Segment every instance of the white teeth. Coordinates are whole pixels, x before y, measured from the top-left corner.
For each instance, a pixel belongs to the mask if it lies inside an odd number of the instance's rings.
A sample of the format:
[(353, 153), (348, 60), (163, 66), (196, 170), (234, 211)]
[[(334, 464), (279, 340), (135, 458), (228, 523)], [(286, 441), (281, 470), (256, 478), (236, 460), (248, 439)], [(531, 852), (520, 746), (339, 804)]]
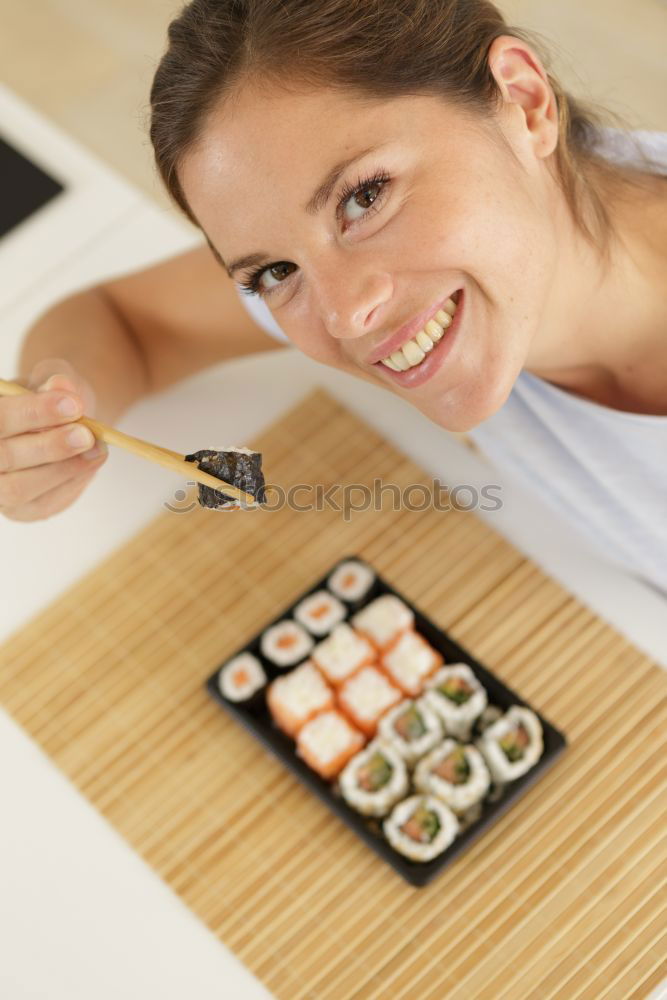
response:
[(446, 329), (451, 325), (457, 305), (450, 296), (443, 306), (425, 325), (424, 329), (420, 331), (389, 357), (382, 359), (382, 363), (394, 371), (404, 371), (421, 363), (426, 355), (443, 336)]
[(402, 351), (411, 366), (419, 363), (425, 358), (425, 353), (414, 339), (413, 339), (406, 342), (402, 347)]
[(399, 370), (404, 371), (408, 369), (410, 365), (407, 359), (401, 349), (390, 356), (390, 360), (396, 365)]
[(444, 333), (443, 326), (434, 320), (429, 320), (426, 325), (425, 328), (426, 333), (436, 342), (440, 340)]
[(428, 353), (434, 346), (433, 340), (429, 337), (427, 333), (423, 331), (419, 331), (415, 338), (417, 342), (424, 352)]

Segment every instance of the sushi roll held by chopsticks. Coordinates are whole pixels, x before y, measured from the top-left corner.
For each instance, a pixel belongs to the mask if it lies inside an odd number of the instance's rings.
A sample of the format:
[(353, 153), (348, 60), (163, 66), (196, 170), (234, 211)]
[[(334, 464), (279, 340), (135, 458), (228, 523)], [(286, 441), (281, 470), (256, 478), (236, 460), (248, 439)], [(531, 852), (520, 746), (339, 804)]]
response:
[[(195, 462), (199, 468), (244, 492), (252, 495), (257, 503), (261, 503), (264, 499), (265, 482), (261, 467), (261, 454), (244, 447), (235, 447), (229, 446), (220, 450), (204, 449), (184, 456), (186, 462)], [(218, 490), (198, 482), (198, 498), (201, 506), (212, 509), (238, 509), (240, 504), (222, 490)]]
[[(199, 484), (199, 502), (203, 506), (215, 509), (233, 509), (245, 505), (254, 506), (264, 500), (264, 479), (261, 469), (261, 454), (245, 448), (230, 447), (217, 451), (210, 449), (203, 450), (184, 456), (176, 452), (122, 432), (113, 427), (84, 415), (72, 423), (82, 424), (92, 432), (96, 440), (119, 447), (140, 457), (182, 474), (189, 475), (188, 463), (195, 463), (196, 469), (190, 473)], [(30, 389), (18, 382), (0, 379), (0, 396), (10, 396), (30, 393)], [(216, 487), (215, 479), (221, 480), (221, 486), (227, 487), (227, 493)]]

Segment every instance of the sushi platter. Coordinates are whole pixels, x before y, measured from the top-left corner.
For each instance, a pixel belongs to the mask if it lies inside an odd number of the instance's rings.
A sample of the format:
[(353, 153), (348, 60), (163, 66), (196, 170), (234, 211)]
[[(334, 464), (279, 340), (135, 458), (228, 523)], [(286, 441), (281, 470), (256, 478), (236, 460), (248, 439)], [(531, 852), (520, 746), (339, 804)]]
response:
[[(394, 511), (391, 504), (346, 518), (335, 510), (214, 513), (197, 504), (187, 516), (166, 511), (3, 643), (0, 700), (11, 718), (141, 859), (179, 900), (280, 1000), (309, 995), (328, 1000), (488, 997), (496, 982), (511, 997), (645, 995), (659, 985), (662, 953), (656, 952), (656, 933), (664, 907), (659, 878), (665, 863), (665, 671), (470, 511)], [(392, 848), (381, 827), (388, 817), (362, 813), (343, 797), (342, 776), (324, 780), (297, 752), (297, 742), (278, 726), (267, 704), (268, 684), (292, 673), (262, 656), (261, 637), (283, 617), (294, 619), (299, 600), (329, 586), (330, 571), (346, 553), (357, 553), (400, 591), (397, 595), (415, 614), (414, 628), (448, 665), (467, 664), (487, 691), (487, 706), (530, 706), (541, 722), (544, 752), (526, 774), (506, 784), (503, 798), (484, 797), (482, 815), (431, 862), (414, 861)], [(426, 473), (339, 401), (318, 389), (247, 445), (261, 452), (275, 482), (283, 483), (429, 482)], [(223, 696), (218, 687), (220, 667), (245, 650), (257, 659), (268, 682), (245, 702)], [(397, 592), (377, 579), (359, 604), (343, 599), (346, 623), (376, 597)], [(401, 783), (378, 758), (371, 769), (390, 800)], [(295, 702), (277, 687), (271, 701), (285, 726)], [(320, 657), (334, 681), (344, 672), (345, 656)], [(542, 715), (566, 734), (568, 747), (547, 774), (561, 743)], [(410, 755), (433, 752), (410, 737)], [(468, 780), (456, 788), (464, 798), (477, 792)], [(36, 895), (30, 912), (39, 922), (42, 904)], [(307, 661), (327, 635), (316, 635)], [(419, 756), (406, 764), (412, 782)], [(270, 656), (281, 633), (266, 641)]]
[(224, 662), (206, 682), (207, 691), (270, 750), (376, 852), (413, 886), (425, 886), (486, 830), (551, 766), (567, 744), (564, 735), (411, 603), (359, 556), (345, 556), (242, 648)]

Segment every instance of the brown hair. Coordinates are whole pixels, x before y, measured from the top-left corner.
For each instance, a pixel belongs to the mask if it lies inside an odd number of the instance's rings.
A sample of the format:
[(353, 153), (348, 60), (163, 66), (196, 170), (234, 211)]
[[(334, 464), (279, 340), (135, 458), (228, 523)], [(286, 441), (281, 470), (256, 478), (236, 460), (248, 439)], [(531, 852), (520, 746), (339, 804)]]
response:
[(478, 122), (491, 124), (503, 98), (487, 63), (488, 50), (497, 36), (510, 35), (527, 42), (541, 59), (558, 104), (559, 140), (554, 155), (555, 174), (574, 221), (588, 241), (606, 258), (614, 228), (607, 207), (610, 186), (642, 186), (641, 170), (661, 170), (634, 143), (643, 168), (611, 163), (594, 148), (607, 121), (628, 132), (629, 128), (620, 116), (569, 95), (548, 68), (551, 60), (534, 34), (509, 25), (491, 0), (305, 0), (192, 0), (169, 25), (169, 46), (158, 67), (152, 85), (150, 135), (159, 172), (171, 197), (195, 224), (199, 224), (187, 202), (178, 177), (179, 161), (203, 132), (208, 114), (219, 100), (232, 96), (246, 81), (282, 87), (334, 87), (361, 97), (386, 99), (409, 95), (437, 95), (469, 112)]

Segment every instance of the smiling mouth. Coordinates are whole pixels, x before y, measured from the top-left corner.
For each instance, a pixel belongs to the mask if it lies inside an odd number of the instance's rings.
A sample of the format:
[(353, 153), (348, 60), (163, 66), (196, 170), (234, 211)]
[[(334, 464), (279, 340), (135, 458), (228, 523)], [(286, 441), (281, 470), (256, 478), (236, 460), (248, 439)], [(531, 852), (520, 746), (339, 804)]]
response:
[(457, 290), (443, 305), (425, 325), (425, 327), (410, 338), (396, 351), (376, 363), (394, 372), (405, 372), (409, 370), (418, 368), (443, 337), (445, 333), (453, 323), (460, 300), (461, 290)]

